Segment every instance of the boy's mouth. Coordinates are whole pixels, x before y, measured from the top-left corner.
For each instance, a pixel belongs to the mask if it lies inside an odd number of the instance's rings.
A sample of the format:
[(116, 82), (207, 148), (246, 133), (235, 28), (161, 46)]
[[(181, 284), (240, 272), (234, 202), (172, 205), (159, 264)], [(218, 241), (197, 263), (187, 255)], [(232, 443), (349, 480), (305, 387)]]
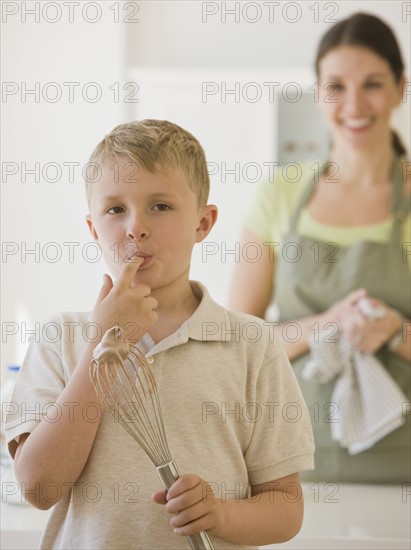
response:
[(138, 254), (140, 255), (138, 256), (143, 258), (143, 261), (141, 265), (140, 264), (140, 269), (147, 267), (151, 261), (152, 256), (146, 255)]
[(151, 256), (140, 251), (138, 251), (128, 256), (127, 261), (131, 261), (135, 258), (143, 258), (143, 262), (141, 263), (140, 268), (145, 266), (150, 260), (152, 256)]

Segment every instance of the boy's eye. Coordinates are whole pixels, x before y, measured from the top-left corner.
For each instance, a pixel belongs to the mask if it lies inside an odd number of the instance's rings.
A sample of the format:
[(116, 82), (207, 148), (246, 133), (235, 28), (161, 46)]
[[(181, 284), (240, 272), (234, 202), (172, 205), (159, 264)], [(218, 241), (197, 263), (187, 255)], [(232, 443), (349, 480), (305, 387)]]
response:
[(379, 82), (369, 82), (365, 84), (366, 89), (367, 88), (379, 88), (383, 85)]
[(124, 211), (123, 207), (117, 206), (113, 207), (112, 207), (109, 209), (107, 211), (108, 214), (118, 214), (124, 212)]
[(158, 211), (166, 211), (170, 209), (170, 208), (167, 204), (161, 203), (157, 203), (159, 204), (154, 205), (153, 210)]

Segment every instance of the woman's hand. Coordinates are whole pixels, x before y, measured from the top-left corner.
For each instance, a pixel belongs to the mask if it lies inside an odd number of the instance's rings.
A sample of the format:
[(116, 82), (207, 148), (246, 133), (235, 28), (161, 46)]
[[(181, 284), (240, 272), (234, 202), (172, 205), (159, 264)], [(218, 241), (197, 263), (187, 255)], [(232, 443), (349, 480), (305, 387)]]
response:
[[(365, 289), (359, 289), (350, 293), (346, 297), (335, 304), (324, 314), (330, 321), (332, 317), (354, 348), (365, 353), (375, 353), (385, 344), (401, 329), (402, 321), (399, 314), (382, 301), (368, 297)], [(382, 308), (382, 317), (378, 319), (371, 319), (364, 314), (359, 306), (359, 300), (366, 297), (370, 302), (373, 308)]]
[(376, 352), (384, 345), (389, 342), (394, 335), (402, 328), (402, 318), (398, 313), (382, 301), (375, 299), (371, 299), (373, 307), (377, 307), (382, 308), (383, 314), (381, 318), (377, 319), (373, 319), (367, 318), (364, 314), (360, 312), (363, 321), (357, 324), (357, 331), (349, 334), (350, 340), (353, 346), (360, 351), (371, 354)]
[(224, 524), (224, 520), (223, 507), (221, 501), (214, 496), (212, 489), (203, 479), (196, 475), (192, 474), (184, 474), (177, 480), (167, 492), (163, 491), (158, 492), (153, 495), (154, 502), (165, 505), (166, 511), (173, 516), (170, 521), (175, 534), (183, 536), (191, 535), (203, 531), (208, 531), (213, 534), (217, 534)]

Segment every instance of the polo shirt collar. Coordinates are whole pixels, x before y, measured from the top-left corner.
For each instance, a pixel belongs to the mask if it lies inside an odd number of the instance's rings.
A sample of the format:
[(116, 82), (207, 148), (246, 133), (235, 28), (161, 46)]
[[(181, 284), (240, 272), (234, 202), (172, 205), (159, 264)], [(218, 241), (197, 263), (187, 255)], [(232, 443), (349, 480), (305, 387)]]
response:
[(231, 323), (226, 309), (221, 306), (212, 300), (207, 289), (203, 284), (196, 281), (190, 281), (191, 288), (196, 296), (201, 302), (191, 317), (184, 322), (175, 332), (156, 344), (147, 332), (137, 344), (137, 346), (144, 355), (149, 356), (162, 352), (182, 344), (187, 343), (189, 339), (205, 342), (214, 341), (220, 341), (227, 342), (231, 340)]
[(201, 300), (199, 305), (191, 317), (185, 322), (181, 328), (186, 324), (188, 331), (188, 338), (200, 341), (231, 341), (231, 325), (227, 310), (212, 300), (206, 287), (201, 283), (197, 281), (189, 281), (195, 296)]

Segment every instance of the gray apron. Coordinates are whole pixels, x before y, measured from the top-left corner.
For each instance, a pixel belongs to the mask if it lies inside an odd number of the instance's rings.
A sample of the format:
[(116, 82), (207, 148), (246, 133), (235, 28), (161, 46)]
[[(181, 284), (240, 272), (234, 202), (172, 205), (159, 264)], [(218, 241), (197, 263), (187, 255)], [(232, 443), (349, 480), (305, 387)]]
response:
[[(290, 230), (283, 243), (283, 250), (288, 254), (279, 254), (274, 284), (279, 289), (276, 300), (280, 313), (280, 322), (286, 322), (312, 315), (319, 314), (357, 288), (366, 288), (370, 296), (378, 298), (400, 312), (407, 318), (411, 318), (411, 298), (409, 268), (402, 249), (401, 222), (409, 212), (410, 208), (403, 195), (401, 159), (396, 158), (393, 167), (392, 213), (394, 220), (388, 243), (360, 242), (348, 247), (343, 247), (297, 234), (296, 228), (300, 213), (315, 188), (314, 176), (300, 199), (290, 221)], [(411, 481), (411, 464), (410, 451), (411, 427), (410, 414), (406, 415), (407, 422), (368, 450), (352, 456), (335, 441), (331, 439), (330, 428), (336, 406), (331, 399), (334, 381), (324, 384), (302, 379), (301, 372), (309, 357), (307, 353), (292, 362), (311, 416), (316, 447), (314, 471), (303, 473), (301, 477), (306, 480), (374, 483), (395, 483)], [(384, 346), (375, 354), (410, 401), (411, 366)]]

